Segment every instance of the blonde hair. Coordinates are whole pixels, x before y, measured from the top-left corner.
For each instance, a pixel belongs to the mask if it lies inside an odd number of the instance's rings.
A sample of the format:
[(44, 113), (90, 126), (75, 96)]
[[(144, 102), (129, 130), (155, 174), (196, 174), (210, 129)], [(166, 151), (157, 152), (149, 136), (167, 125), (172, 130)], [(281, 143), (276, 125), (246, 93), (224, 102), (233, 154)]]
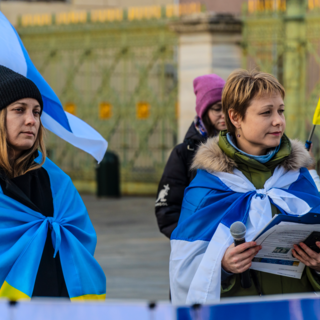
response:
[[(7, 108), (5, 108), (0, 111), (0, 167), (9, 178), (17, 177), (26, 173), (30, 171), (35, 170), (41, 167), (45, 161), (46, 157), (46, 153), (44, 139), (44, 128), (40, 119), (40, 124), (37, 137), (35, 142), (32, 148), (26, 150), (15, 160), (13, 164), (9, 161), (9, 151), (10, 147), (7, 141), (7, 128), (6, 124)], [(39, 148), (42, 154), (42, 160), (39, 164), (34, 162), (34, 154)]]
[(222, 93), (222, 106), (225, 117), (228, 132), (235, 134), (235, 128), (229, 117), (229, 110), (233, 109), (237, 115), (243, 119), (247, 109), (250, 105), (252, 98), (266, 94), (279, 93), (284, 100), (285, 94), (285, 89), (273, 75), (266, 73), (254, 71), (240, 70), (233, 71), (228, 78)]

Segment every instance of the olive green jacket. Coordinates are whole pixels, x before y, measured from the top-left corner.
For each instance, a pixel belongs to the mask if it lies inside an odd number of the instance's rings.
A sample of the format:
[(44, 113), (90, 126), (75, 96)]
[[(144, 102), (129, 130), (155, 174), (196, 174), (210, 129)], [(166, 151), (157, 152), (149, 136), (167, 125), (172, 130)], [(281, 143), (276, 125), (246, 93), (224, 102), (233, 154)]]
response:
[[(210, 139), (200, 147), (194, 159), (192, 167), (195, 169), (203, 169), (211, 172), (216, 171), (233, 173), (233, 169), (237, 168), (250, 180), (257, 189), (263, 188), (266, 180), (270, 178), (277, 166), (282, 166), (288, 170), (297, 170), (303, 167), (308, 167), (312, 162), (312, 160), (301, 142), (295, 140), (291, 141), (284, 135), (281, 141), (281, 145), (280, 149), (274, 157), (268, 162), (263, 164), (242, 154), (232, 147), (227, 140), (226, 135), (226, 130), (220, 133), (219, 140), (214, 138)], [(294, 293), (320, 291), (320, 278), (310, 268), (305, 268), (301, 279), (297, 279), (275, 275), (267, 273), (255, 271), (264, 295), (271, 294)], [(232, 275), (222, 283), (221, 290), (221, 297), (228, 297), (257, 295), (258, 293), (254, 284), (248, 289), (241, 288), (239, 275)], [(277, 209), (273, 206), (272, 211), (273, 215), (277, 213)]]

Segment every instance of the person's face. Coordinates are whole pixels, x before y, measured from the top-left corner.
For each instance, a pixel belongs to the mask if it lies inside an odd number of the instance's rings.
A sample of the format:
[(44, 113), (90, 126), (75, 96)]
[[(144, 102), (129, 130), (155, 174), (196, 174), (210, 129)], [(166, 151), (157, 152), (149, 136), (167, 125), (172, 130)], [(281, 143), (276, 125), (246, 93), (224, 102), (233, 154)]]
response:
[(38, 133), (40, 125), (40, 118), (41, 108), (37, 100), (30, 98), (26, 98), (17, 101), (9, 105), (7, 108), (6, 124), (7, 130), (7, 141), (11, 148), (14, 152), (14, 155), (10, 155), (15, 158), (19, 156), (23, 151), (32, 148), (37, 138)]
[(248, 107), (243, 119), (240, 119), (234, 112), (234, 110), (229, 110), (229, 116), (231, 121), (237, 129), (236, 130), (236, 136), (238, 147), (242, 150), (250, 154), (257, 155), (262, 155), (266, 153), (268, 149), (276, 147), (280, 144), (281, 137), (283, 136), (285, 130), (286, 124), (284, 113), (285, 106), (282, 98), (280, 94), (276, 93), (269, 95), (264, 95), (253, 99)]
[(226, 129), (225, 117), (222, 111), (222, 106), (221, 101), (219, 101), (211, 106), (208, 110), (208, 115), (211, 123), (217, 130), (221, 131)]

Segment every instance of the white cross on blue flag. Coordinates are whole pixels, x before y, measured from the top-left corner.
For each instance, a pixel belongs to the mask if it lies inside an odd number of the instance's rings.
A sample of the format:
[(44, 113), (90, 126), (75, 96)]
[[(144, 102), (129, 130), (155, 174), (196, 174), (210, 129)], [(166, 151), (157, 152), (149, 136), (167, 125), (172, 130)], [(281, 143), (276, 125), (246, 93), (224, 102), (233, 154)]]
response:
[(4, 15), (0, 11), (0, 64), (11, 69), (16, 72), (21, 74), (34, 82), (40, 90), (43, 101), (43, 112), (41, 118), (44, 127), (54, 133), (61, 138), (80, 149), (90, 154), (100, 163), (107, 149), (108, 145), (107, 141), (95, 130), (82, 120), (69, 113), (64, 111), (58, 97), (35, 67), (30, 58), (17, 32)]

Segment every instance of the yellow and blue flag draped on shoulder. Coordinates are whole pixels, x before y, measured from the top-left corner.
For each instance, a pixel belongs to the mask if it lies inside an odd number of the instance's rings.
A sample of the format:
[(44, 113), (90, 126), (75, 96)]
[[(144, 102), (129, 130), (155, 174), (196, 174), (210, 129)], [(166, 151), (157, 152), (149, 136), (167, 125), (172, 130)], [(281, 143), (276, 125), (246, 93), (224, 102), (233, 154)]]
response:
[(106, 291), (106, 279), (102, 269), (93, 257), (97, 240), (96, 234), (82, 199), (73, 185), (70, 178), (47, 158), (43, 166), (49, 175), (54, 207), (54, 217), (46, 217), (4, 194), (0, 187), (0, 296), (14, 300), (31, 298), (42, 254), (47, 236), (47, 229), (51, 228), (51, 235), (55, 256), (59, 250), (62, 269), (69, 295), (72, 300), (105, 299)]

